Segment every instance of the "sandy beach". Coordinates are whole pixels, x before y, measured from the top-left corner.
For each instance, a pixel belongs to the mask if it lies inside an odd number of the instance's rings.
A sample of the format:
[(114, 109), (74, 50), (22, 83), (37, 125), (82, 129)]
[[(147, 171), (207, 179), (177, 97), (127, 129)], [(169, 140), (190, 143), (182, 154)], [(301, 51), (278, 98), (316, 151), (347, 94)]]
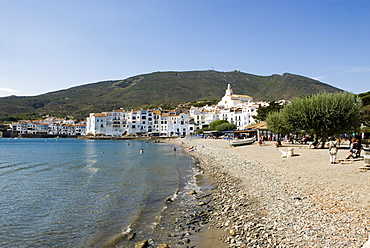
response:
[[(271, 141), (260, 147), (257, 143), (248, 146), (230, 147), (227, 141), (215, 139), (174, 139), (171, 143), (182, 146), (184, 150), (199, 161), (199, 166), (205, 175), (212, 183), (214, 187), (211, 191), (211, 199), (208, 203), (212, 210), (206, 230), (202, 232), (199, 248), (212, 247), (216, 248), (231, 247), (363, 247), (369, 238), (370, 216), (370, 172), (358, 169), (364, 165), (362, 161), (345, 164), (330, 164), (328, 149), (311, 149), (306, 146), (283, 143), (282, 151), (286, 151), (290, 147), (294, 148), (294, 157), (281, 158), (282, 153)], [(348, 153), (348, 144), (343, 144), (338, 153), (337, 159), (343, 159)], [(195, 151), (188, 152), (188, 147), (195, 147)]]

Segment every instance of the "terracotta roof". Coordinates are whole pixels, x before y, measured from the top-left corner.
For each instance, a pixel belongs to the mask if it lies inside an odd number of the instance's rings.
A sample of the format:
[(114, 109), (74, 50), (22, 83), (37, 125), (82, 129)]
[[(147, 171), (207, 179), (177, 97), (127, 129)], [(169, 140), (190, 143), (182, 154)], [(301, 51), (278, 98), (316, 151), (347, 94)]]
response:
[(231, 96), (240, 97), (244, 97), (253, 98), (251, 96), (245, 95), (240, 95), (234, 94)]
[(180, 115), (176, 115), (172, 113), (173, 114), (169, 113), (162, 113), (162, 116), (167, 117), (177, 117)]
[(92, 116), (99, 117), (105, 117), (108, 116), (104, 113), (96, 113)]
[(253, 128), (258, 129), (263, 129), (267, 130), (268, 129), (267, 127), (267, 123), (265, 122), (258, 122), (260, 123), (253, 124), (246, 127), (244, 128), (247, 129)]

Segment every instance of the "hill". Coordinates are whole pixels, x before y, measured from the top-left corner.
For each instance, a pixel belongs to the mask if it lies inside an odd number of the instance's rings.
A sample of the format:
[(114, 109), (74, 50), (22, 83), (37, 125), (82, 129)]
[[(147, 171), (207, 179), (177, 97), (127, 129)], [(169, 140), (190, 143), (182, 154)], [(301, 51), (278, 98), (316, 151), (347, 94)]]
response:
[(145, 108), (153, 106), (173, 106), (189, 102), (208, 100), (220, 100), (225, 92), (228, 83), (232, 84), (234, 94), (243, 94), (252, 96), (256, 100), (263, 100), (267, 101), (285, 99), (291, 100), (297, 97), (322, 92), (337, 92), (342, 90), (306, 77), (286, 73), (282, 75), (260, 76), (244, 73), (239, 71), (225, 72), (210, 71), (168, 72), (158, 72), (140, 75), (121, 80), (99, 82), (48, 93), (36, 96), (24, 97), (13, 96), (0, 98), (0, 117), (32, 113), (39, 115), (48, 114), (59, 117), (72, 116), (79, 118), (87, 117), (89, 113), (107, 111), (120, 108), (128, 109), (137, 108)]

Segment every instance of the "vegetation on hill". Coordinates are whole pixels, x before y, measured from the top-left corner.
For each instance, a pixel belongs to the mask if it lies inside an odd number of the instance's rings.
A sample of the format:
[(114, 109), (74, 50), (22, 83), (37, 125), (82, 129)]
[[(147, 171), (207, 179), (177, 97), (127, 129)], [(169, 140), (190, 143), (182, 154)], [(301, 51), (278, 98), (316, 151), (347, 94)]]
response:
[(268, 101), (284, 99), (290, 100), (305, 95), (310, 95), (322, 92), (337, 92), (342, 90), (306, 77), (286, 73), (282, 75), (260, 76), (244, 73), (239, 71), (225, 72), (210, 71), (168, 72), (158, 72), (131, 77), (124, 80), (107, 81), (89, 84), (35, 96), (25, 97), (10, 96), (0, 98), (0, 119), (21, 114), (51, 115), (58, 117), (74, 116), (76, 118), (84, 118), (93, 112), (110, 111), (114, 109), (123, 108), (127, 110), (152, 107), (172, 108), (181, 104), (202, 101), (219, 101), (224, 94), (228, 84), (232, 85), (234, 94), (250, 95), (256, 100), (263, 100)]

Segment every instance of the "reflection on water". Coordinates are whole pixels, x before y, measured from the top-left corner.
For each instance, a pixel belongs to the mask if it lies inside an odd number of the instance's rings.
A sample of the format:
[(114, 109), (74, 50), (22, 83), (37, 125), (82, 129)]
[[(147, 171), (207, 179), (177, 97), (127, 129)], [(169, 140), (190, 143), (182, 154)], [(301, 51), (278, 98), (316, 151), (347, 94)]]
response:
[(99, 161), (96, 159), (98, 151), (96, 149), (95, 142), (86, 142), (86, 145), (84, 146), (85, 150), (84, 155), (85, 155), (86, 167), (87, 171), (92, 174), (90, 180), (99, 169), (99, 168), (93, 166)]

